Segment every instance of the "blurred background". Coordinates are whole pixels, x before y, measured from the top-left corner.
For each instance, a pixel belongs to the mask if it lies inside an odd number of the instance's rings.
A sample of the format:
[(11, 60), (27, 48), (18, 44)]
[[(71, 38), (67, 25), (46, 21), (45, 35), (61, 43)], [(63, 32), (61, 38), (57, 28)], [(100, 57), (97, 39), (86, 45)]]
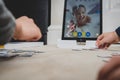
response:
[[(62, 29), (63, 17), (64, 1), (65, 0), (51, 0), (51, 26), (47, 29), (49, 29), (48, 33), (49, 37), (48, 35), (49, 41), (48, 40), (49, 44), (54, 44), (58, 43), (56, 42), (57, 40), (55, 39), (61, 39)], [(103, 32), (105, 32), (114, 31), (119, 25), (120, 27), (120, 0), (102, 0), (103, 2)], [(57, 32), (57, 36), (56, 34)]]

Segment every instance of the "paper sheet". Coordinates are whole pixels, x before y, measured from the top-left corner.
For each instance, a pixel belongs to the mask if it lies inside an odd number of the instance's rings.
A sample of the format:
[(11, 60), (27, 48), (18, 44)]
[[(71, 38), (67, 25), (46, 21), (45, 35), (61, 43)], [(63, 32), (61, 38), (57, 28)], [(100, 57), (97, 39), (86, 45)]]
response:
[(86, 40), (86, 45), (78, 45), (76, 41), (77, 40), (58, 40), (58, 42), (57, 47), (62, 48), (77, 49), (75, 50), (79, 49), (77, 50), (88, 49), (96, 49), (98, 47), (94, 44), (96, 44), (96, 41), (91, 41), (93, 40), (87, 41)]
[(26, 47), (32, 47), (39, 46), (43, 46), (43, 42), (14, 42), (10, 43), (7, 43), (4, 48), (7, 49), (18, 49)]

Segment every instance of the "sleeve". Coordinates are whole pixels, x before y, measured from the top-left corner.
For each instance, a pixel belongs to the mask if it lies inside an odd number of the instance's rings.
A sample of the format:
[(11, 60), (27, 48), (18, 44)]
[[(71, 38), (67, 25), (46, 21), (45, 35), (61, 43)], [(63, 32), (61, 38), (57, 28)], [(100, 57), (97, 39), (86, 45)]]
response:
[(120, 38), (120, 27), (119, 27), (115, 30), (117, 34)]
[(0, 45), (2, 45), (6, 43), (11, 40), (12, 37), (14, 32), (15, 26), (15, 20), (13, 16), (10, 12), (5, 6), (2, 0), (0, 0)]

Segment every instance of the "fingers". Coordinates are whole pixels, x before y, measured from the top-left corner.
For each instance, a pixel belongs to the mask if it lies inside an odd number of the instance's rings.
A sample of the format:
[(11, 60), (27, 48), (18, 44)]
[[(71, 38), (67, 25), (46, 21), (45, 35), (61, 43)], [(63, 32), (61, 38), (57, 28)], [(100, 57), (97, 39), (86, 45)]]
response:
[(103, 33), (102, 35), (100, 35), (97, 39), (97, 41), (99, 41), (103, 39), (104, 37)]
[(101, 47), (101, 43), (102, 45), (101, 41), (104, 37), (103, 34), (101, 35), (97, 38), (96, 45), (99, 47)]
[(39, 35), (35, 37), (27, 40), (25, 40), (29, 42), (32, 41), (37, 41), (43, 36)]
[(106, 49), (108, 44), (104, 43), (104, 40), (100, 40), (102, 41), (97, 41), (97, 44), (98, 48), (102, 49), (106, 47)]
[(105, 39), (104, 34), (100, 35), (97, 39), (96, 44), (98, 47), (98, 48), (103, 49), (107, 49), (110, 45), (110, 43), (108, 43), (106, 37)]
[(104, 49), (106, 49), (111, 45), (108, 43), (106, 43), (104, 47)]
[(108, 49), (108, 47), (112, 44), (108, 43), (102, 43), (102, 42), (98, 44), (98, 48), (103, 49)]
[(23, 37), (17, 39), (19, 40), (24, 40), (28, 42), (32, 42), (37, 41), (42, 37), (36, 36), (38, 37), (30, 38), (25, 38)]

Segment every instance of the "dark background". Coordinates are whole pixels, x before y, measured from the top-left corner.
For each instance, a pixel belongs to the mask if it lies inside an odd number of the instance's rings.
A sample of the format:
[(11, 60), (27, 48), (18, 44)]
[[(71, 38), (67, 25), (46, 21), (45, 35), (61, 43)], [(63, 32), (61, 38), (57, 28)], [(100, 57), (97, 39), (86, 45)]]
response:
[[(43, 41), (46, 46), (47, 42), (47, 38), (48, 26), (50, 25), (51, 19), (51, 0), (4, 0), (5, 3), (7, 7), (12, 13), (16, 18), (23, 16), (27, 16), (34, 19), (34, 20), (36, 24), (41, 30), (43, 36), (41, 37), (43, 38), (38, 41)], [(11, 40), (14, 41), (16, 40)]]

